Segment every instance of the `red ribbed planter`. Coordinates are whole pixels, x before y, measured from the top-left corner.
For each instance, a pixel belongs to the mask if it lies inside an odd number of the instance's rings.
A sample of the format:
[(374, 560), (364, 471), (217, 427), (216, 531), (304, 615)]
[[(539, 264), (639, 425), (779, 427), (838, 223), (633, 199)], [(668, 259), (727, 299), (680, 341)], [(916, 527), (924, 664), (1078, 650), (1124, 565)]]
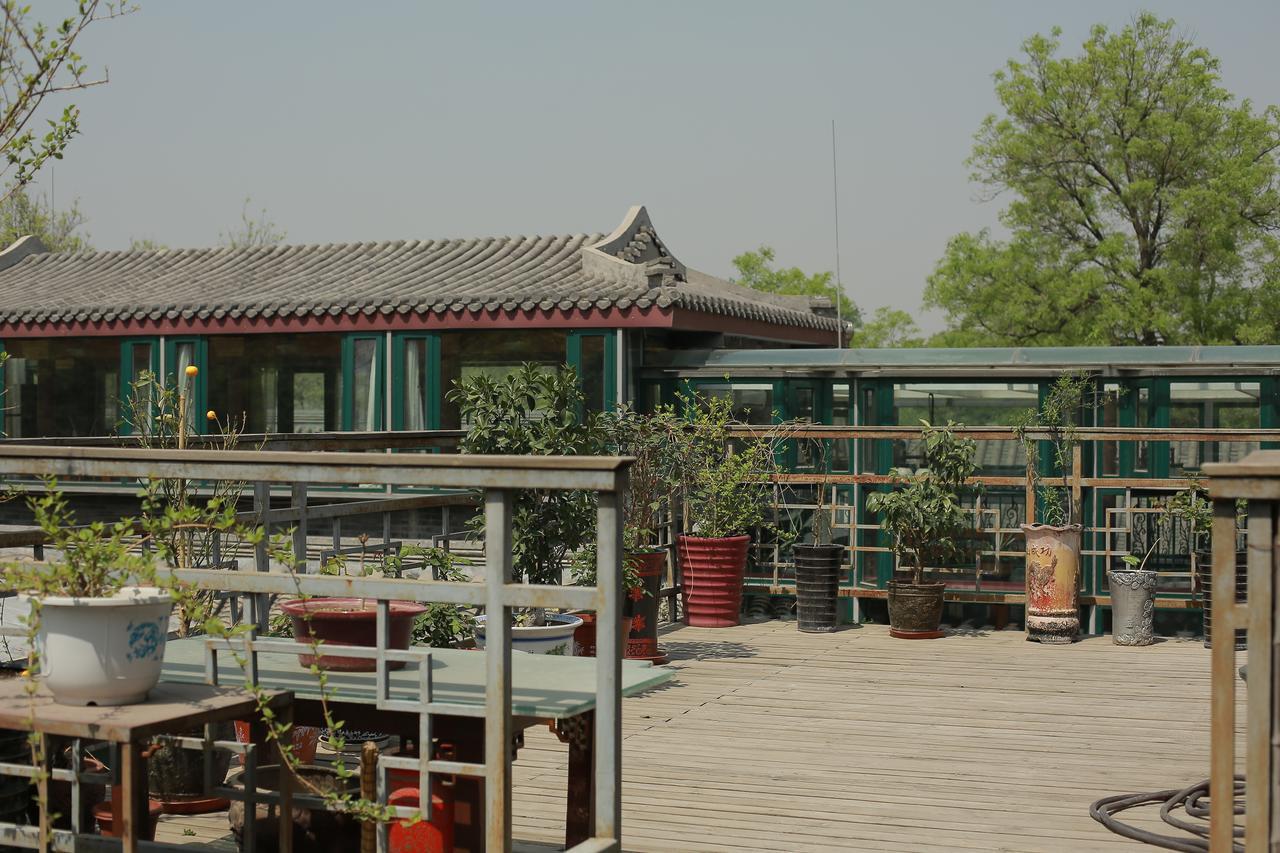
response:
[(731, 627), (740, 624), (743, 578), (750, 537), (745, 535), (721, 538), (707, 538), (681, 535), (678, 539), (679, 556), (682, 569), (682, 593), (686, 624), (693, 627)]
[[(376, 646), (377, 601), (354, 598), (313, 598), (280, 603), (280, 610), (291, 617), (295, 639), (305, 644), (314, 636), (332, 645)], [(405, 649), (409, 648), (414, 620), (428, 609), (420, 603), (408, 601), (391, 601), (390, 606), (390, 649)], [(359, 658), (328, 654), (320, 654), (319, 667), (328, 670), (358, 672), (375, 671), (377, 662), (372, 658)], [(301, 653), (298, 657), (302, 666), (310, 667), (316, 656)], [(387, 663), (388, 669), (402, 669), (406, 664), (400, 660)]]

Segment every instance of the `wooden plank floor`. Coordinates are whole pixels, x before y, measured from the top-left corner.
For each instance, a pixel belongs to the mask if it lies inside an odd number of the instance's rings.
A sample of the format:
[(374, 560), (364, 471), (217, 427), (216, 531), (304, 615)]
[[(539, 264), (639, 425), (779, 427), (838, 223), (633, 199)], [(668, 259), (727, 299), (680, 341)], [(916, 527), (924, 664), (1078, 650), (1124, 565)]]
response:
[[(1051, 851), (1135, 851), (1155, 849), (1113, 836), (1087, 816), (1089, 803), (1103, 795), (1181, 787), (1208, 775), (1209, 653), (1197, 640), (1165, 640), (1146, 648), (1118, 648), (1107, 638), (1088, 638), (1065, 648), (1026, 643), (1022, 632), (967, 632), (932, 641), (894, 641), (883, 626), (852, 627), (832, 635), (800, 635), (794, 623), (774, 620), (717, 630), (678, 628), (661, 637), (679, 674), (675, 683), (624, 702), (624, 848), (637, 851)], [(557, 850), (563, 834), (566, 750), (547, 730), (530, 728), (515, 767), (514, 811), (519, 849)], [(165, 817), (159, 835), (163, 840), (230, 848), (225, 813), (201, 817)], [(1132, 819), (1138, 825), (1167, 831), (1151, 810)]]
[[(851, 628), (832, 635), (800, 635), (793, 622), (770, 621), (719, 630), (679, 628), (661, 638), (680, 674), (675, 683), (624, 703), (624, 842), (627, 850), (660, 851), (684, 850), (1113, 851), (1154, 849), (1110, 834), (1087, 815), (1090, 802), (1106, 794), (1180, 788), (1208, 776), (1209, 653), (1197, 640), (1165, 640), (1146, 648), (1116, 648), (1107, 636), (1057, 648), (1026, 642), (1021, 632), (970, 632), (932, 641), (895, 641), (881, 625)], [(517, 837), (548, 844), (561, 837), (564, 809), (565, 748), (546, 732), (530, 731), (515, 767)], [(1153, 810), (1133, 822), (1148, 828), (1163, 828)]]

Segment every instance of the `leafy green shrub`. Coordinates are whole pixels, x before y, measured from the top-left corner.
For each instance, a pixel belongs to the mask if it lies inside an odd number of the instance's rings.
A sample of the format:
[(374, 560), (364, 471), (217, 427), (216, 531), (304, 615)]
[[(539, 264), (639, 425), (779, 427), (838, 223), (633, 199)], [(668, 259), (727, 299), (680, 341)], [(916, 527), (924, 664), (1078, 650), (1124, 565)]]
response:
[(867, 509), (882, 515), (882, 528), (892, 537), (894, 553), (900, 562), (911, 559), (912, 583), (922, 584), (925, 566), (942, 567), (961, 550), (961, 536), (973, 527), (971, 515), (962, 502), (963, 495), (980, 491), (981, 485), (965, 482), (974, 475), (976, 444), (971, 439), (959, 438), (954, 431), (958, 424), (950, 422), (944, 427), (935, 427), (923, 420), (924, 466), (914, 473), (902, 468), (894, 474), (894, 490), (886, 492), (873, 492), (867, 496)]

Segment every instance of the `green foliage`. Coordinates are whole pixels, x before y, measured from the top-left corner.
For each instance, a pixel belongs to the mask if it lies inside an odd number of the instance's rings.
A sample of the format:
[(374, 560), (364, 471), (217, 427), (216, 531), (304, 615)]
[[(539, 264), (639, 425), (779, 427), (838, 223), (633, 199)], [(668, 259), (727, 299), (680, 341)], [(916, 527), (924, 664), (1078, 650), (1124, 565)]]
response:
[(1174, 23), (1143, 13), (1117, 33), (1096, 25), (1077, 56), (1059, 56), (1059, 30), (1025, 40), (1022, 60), (1011, 60), (994, 79), (1003, 114), (988, 116), (977, 134), (970, 164), (987, 193), (1011, 199), (1000, 217), (1009, 239), (996, 239), (986, 231), (953, 237), (929, 280), (925, 303), (946, 311), (953, 345), (1212, 344), (1280, 341), (1280, 171), (1280, 112), (1274, 105), (1259, 112), (1221, 87), (1218, 59), (1176, 32)]
[(148, 251), (167, 250), (168, 246), (151, 238), (139, 238), (135, 237), (130, 240), (129, 251)]
[[(1094, 380), (1083, 372), (1065, 372), (1055, 381), (1038, 409), (1025, 410), (1014, 423), (1015, 434), (1025, 449), (1027, 477), (1035, 486), (1041, 516), (1046, 524), (1057, 526), (1074, 524), (1081, 516), (1081, 508), (1070, 492), (1069, 479), (1073, 465), (1074, 450), (1079, 444), (1078, 427), (1083, 410), (1103, 403), (1112, 397), (1110, 393), (1099, 395)], [(1047, 441), (1052, 452), (1051, 465), (1059, 474), (1060, 483), (1046, 483), (1041, 474), (1040, 451), (1042, 439)]]
[[(598, 577), (597, 567), (598, 555), (596, 546), (593, 542), (572, 556), (569, 569), (574, 586), (596, 586)], [(623, 575), (624, 589), (630, 590), (644, 587), (638, 572), (639, 562), (629, 554), (623, 558)]]
[(854, 336), (852, 346), (864, 348), (911, 348), (924, 346), (926, 341), (913, 316), (904, 310), (882, 306), (877, 308), (871, 319), (863, 323)]
[(671, 451), (677, 486), (683, 500), (691, 535), (710, 538), (730, 537), (747, 534), (764, 525), (771, 511), (775, 488), (770, 478), (782, 472), (779, 462), (787, 428), (779, 427), (748, 438), (735, 436), (732, 429), (745, 426), (734, 419), (732, 401), (725, 397), (709, 397), (696, 394), (680, 397), (680, 404), (687, 413), (687, 425), (675, 435)]
[(963, 504), (963, 496), (981, 492), (981, 485), (966, 483), (976, 470), (976, 444), (972, 439), (958, 438), (954, 431), (960, 425), (949, 421), (946, 427), (936, 427), (923, 420), (922, 439), (924, 443), (923, 467), (914, 473), (902, 468), (894, 473), (894, 490), (886, 492), (873, 492), (867, 495), (867, 509), (882, 516), (881, 527), (892, 537), (894, 553), (901, 564), (909, 556), (912, 562), (912, 583), (921, 584), (925, 567), (942, 567), (961, 551), (961, 535), (973, 527), (972, 517)]
[(653, 414), (641, 414), (629, 406), (623, 405), (613, 412), (602, 415), (601, 426), (606, 435), (609, 451), (617, 455), (633, 457), (635, 461), (628, 470), (628, 490), (623, 497), (625, 547), (629, 550), (649, 549), (657, 545), (659, 532), (665, 521), (669, 497), (677, 489), (676, 451), (684, 432), (685, 424), (672, 407), (659, 407)]
[(60, 211), (53, 208), (47, 197), (30, 195), (22, 189), (11, 192), (0, 204), (0, 248), (6, 248), (23, 236), (31, 235), (37, 237), (51, 252), (72, 252), (93, 251), (88, 235), (81, 230), (88, 219), (80, 210), (77, 201), (73, 201), (69, 209)]
[(242, 249), (274, 246), (282, 242), (287, 238), (287, 232), (268, 217), (265, 208), (260, 211), (257, 218), (251, 217), (248, 211), (252, 198), (246, 197), (243, 204), (240, 225), (226, 232), (220, 234), (220, 245), (233, 249)]
[(831, 300), (833, 307), (838, 299), (841, 307), (842, 319), (856, 326), (861, 322), (861, 312), (853, 301), (843, 294), (838, 294), (830, 272), (807, 274), (797, 267), (777, 268), (773, 265), (775, 253), (770, 246), (761, 246), (758, 250), (745, 252), (733, 258), (732, 262), (738, 272), (737, 283), (759, 291), (778, 294), (825, 297)]
[(43, 121), (48, 129), (41, 135), (35, 128), (38, 124), (36, 116), (47, 96), (81, 90), (106, 83), (106, 78), (96, 79), (87, 76), (88, 68), (74, 47), (81, 35), (93, 22), (127, 13), (133, 9), (123, 4), (98, 0), (79, 0), (69, 15), (53, 26), (29, 19), (30, 6), (17, 0), (3, 0), (4, 27), (0, 40), (0, 146), (4, 154), (3, 181), (8, 184), (6, 199), (29, 183), (48, 159), (61, 159), (69, 142), (79, 131), (79, 109), (68, 104), (57, 117)]
[(1163, 502), (1162, 509), (1167, 517), (1186, 524), (1191, 534), (1193, 551), (1212, 529), (1212, 506), (1202, 478), (1198, 473), (1187, 478), (1185, 489), (1178, 491)]
[[(568, 367), (552, 372), (528, 362), (501, 379), (479, 373), (457, 381), (448, 398), (457, 404), (467, 431), (460, 444), (461, 453), (560, 456), (601, 454), (607, 449), (607, 435), (598, 415), (579, 416), (584, 400), (575, 372)], [(537, 584), (559, 584), (567, 557), (595, 540), (595, 500), (592, 492), (526, 489), (514, 493), (512, 525), (514, 579)], [(476, 519), (477, 526), (484, 525), (482, 515)]]

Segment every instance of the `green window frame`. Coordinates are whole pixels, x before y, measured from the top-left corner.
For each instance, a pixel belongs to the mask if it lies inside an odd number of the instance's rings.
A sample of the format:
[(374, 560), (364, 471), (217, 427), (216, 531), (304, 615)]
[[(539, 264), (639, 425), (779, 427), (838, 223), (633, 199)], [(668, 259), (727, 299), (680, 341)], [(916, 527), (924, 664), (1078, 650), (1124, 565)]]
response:
[[(121, 338), (120, 344), (120, 384), (119, 388), (120, 414), (119, 431), (121, 435), (132, 435), (133, 431), (124, 411), (131, 394), (131, 382), (144, 370), (149, 371), (156, 376), (160, 376), (161, 366), (161, 349), (159, 336)], [(139, 346), (149, 346), (149, 351), (146, 356), (147, 364), (139, 364), (137, 359)]]
[(163, 365), (165, 384), (170, 387), (179, 388), (182, 379), (179, 375), (179, 360), (178, 355), (180, 347), (190, 346), (192, 351), (192, 363), (199, 369), (191, 387), (193, 391), (187, 402), (191, 432), (202, 435), (208, 431), (208, 422), (205, 415), (208, 410), (207, 341), (202, 337), (188, 336), (164, 337), (163, 355)]
[(424, 356), (423, 363), (419, 369), (424, 405), (423, 429), (434, 430), (441, 428), (441, 402), (445, 389), (441, 388), (440, 373), (441, 344), (439, 334), (432, 332), (399, 333), (392, 336), (391, 430), (408, 430), (406, 415), (410, 389), (406, 358), (409, 349), (421, 343)]
[(602, 398), (603, 411), (611, 412), (616, 410), (618, 402), (618, 389), (617, 332), (613, 329), (607, 330), (575, 330), (568, 333), (566, 343), (566, 363), (577, 372), (580, 387), (586, 392), (586, 378), (584, 350), (584, 344), (594, 344), (598, 339), (601, 343), (601, 359), (603, 366), (602, 389)]
[[(360, 431), (381, 431), (385, 429), (386, 347), (386, 333), (363, 333), (345, 335), (342, 344), (341, 422), (343, 431), (356, 431), (357, 422), (364, 420)], [(369, 370), (371, 375), (368, 384), (367, 397), (363, 400), (358, 399), (356, 378), (363, 365), (357, 361), (369, 358)], [(357, 405), (365, 409), (362, 417), (358, 418)]]

